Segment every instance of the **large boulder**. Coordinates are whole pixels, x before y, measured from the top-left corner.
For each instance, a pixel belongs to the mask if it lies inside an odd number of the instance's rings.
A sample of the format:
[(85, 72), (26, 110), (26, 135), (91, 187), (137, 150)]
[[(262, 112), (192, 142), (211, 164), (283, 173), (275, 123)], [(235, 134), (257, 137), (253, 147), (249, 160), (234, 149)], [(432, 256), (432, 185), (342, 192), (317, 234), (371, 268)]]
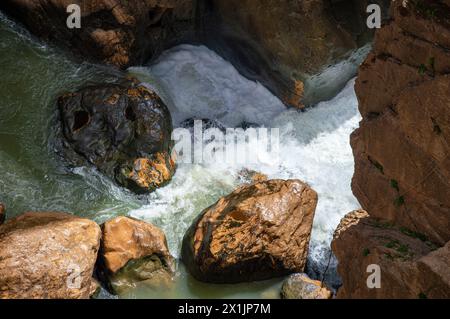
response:
[(103, 278), (112, 292), (120, 294), (142, 282), (148, 285), (158, 288), (162, 286), (170, 287), (174, 273), (174, 260), (168, 249), (165, 235), (162, 230), (151, 224), (128, 217), (118, 217), (103, 223), (102, 228), (103, 235), (101, 246), (99, 267)]
[(6, 218), (5, 207), (3, 203), (0, 203), (0, 226), (4, 222)]
[[(365, 212), (360, 210), (350, 213), (343, 218), (334, 236), (332, 248), (339, 262), (338, 271), (342, 279), (343, 285), (338, 291), (337, 298), (383, 298), (387, 299), (408, 298), (450, 298), (450, 275), (449, 271), (450, 259), (450, 241), (442, 247), (434, 243), (425, 235), (380, 219), (371, 217)], [(375, 282), (368, 276), (375, 275), (373, 265), (379, 267), (379, 288), (370, 287), (367, 283)]]
[(86, 87), (76, 92), (63, 95), (58, 101), (64, 141), (63, 154), (73, 165), (82, 165), (87, 162), (94, 165), (103, 173), (121, 185), (139, 193), (150, 192), (167, 183), (174, 173), (175, 167), (171, 152), (172, 145), (171, 136), (172, 127), (171, 116), (168, 109), (155, 92), (139, 84), (126, 80), (123, 84), (108, 84)]
[[(390, 0), (371, 1), (363, 0), (312, 0), (304, 1), (282, 0), (211, 0), (206, 10), (210, 12), (202, 17), (205, 42), (231, 61), (245, 76), (262, 82), (287, 104), (298, 107), (314, 104), (319, 101), (330, 98), (343, 88), (346, 82), (355, 75), (359, 64), (363, 59), (368, 50), (358, 50), (371, 39), (372, 30), (366, 26), (367, 12), (367, 5), (373, 3), (381, 5), (385, 16)], [(341, 63), (338, 71), (333, 65), (337, 63)]]
[(100, 228), (95, 222), (64, 213), (48, 212), (30, 212), (8, 220), (5, 224), (0, 226), (0, 299), (5, 298), (46, 298), (57, 299), (88, 298), (92, 292), (92, 277), (100, 242), (101, 233)]
[(284, 282), (281, 289), (281, 297), (284, 299), (331, 299), (333, 295), (331, 291), (321, 282), (316, 280), (313, 280), (303, 273), (299, 273), (289, 276)]
[(262, 280), (295, 272), (302, 272), (305, 266), (308, 250), (311, 229), (317, 202), (317, 193), (306, 184), (298, 180), (270, 180), (240, 187), (229, 195), (221, 198), (218, 202), (203, 211), (197, 218), (184, 236), (182, 247), (182, 259), (187, 268), (194, 277), (202, 281), (217, 283), (233, 283), (258, 280)]
[[(113, 0), (1, 0), (0, 8), (23, 23), (35, 34), (45, 39), (49, 39), (69, 48), (85, 58), (103, 62), (124, 68), (131, 65), (140, 64), (150, 57), (158, 55), (161, 51), (176, 43), (192, 38), (196, 8), (196, 0), (157, 0), (135, 1)], [(81, 28), (69, 29), (65, 23), (69, 15), (66, 8), (71, 4), (78, 4), (81, 9)]]

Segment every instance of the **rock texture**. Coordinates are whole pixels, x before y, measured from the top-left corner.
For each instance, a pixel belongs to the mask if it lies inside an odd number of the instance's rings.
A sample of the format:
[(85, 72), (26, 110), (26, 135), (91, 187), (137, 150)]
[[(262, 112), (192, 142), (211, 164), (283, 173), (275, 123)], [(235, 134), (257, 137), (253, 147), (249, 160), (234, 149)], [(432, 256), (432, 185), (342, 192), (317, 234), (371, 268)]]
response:
[(332, 292), (319, 281), (313, 280), (309, 278), (305, 273), (301, 273), (291, 275), (283, 284), (281, 291), (281, 297), (284, 299), (332, 299)]
[(267, 279), (295, 272), (303, 272), (307, 255), (311, 229), (317, 201), (317, 193), (307, 185), (298, 180), (270, 180), (240, 187), (229, 195), (222, 198), (216, 203), (202, 212), (192, 225), (184, 236), (182, 250), (182, 260), (193, 276), (202, 281), (218, 283), (232, 283)]
[[(31, 32), (45, 39), (51, 40), (70, 49), (84, 58), (125, 68), (157, 57), (161, 51), (180, 42), (205, 43), (234, 63), (245, 76), (262, 82), (288, 105), (303, 107), (334, 96), (356, 72), (357, 66), (364, 57), (366, 50), (355, 51), (369, 41), (372, 31), (366, 27), (366, 8), (369, 3), (379, 3), (383, 9), (388, 7), (389, 0), (311, 0), (305, 1), (283, 0), (153, 0), (137, 1), (115, 0), (2, 0), (0, 8), (26, 25)], [(65, 11), (69, 4), (80, 4), (82, 17), (80, 29), (70, 29), (65, 25), (69, 14)], [(332, 65), (339, 62), (343, 63), (337, 68), (344, 70), (336, 77), (336, 69)]]
[[(449, 185), (450, 167), (449, 151), (450, 119), (450, 3), (446, 1), (397, 1), (392, 3), (391, 12), (392, 20), (376, 33), (373, 50), (360, 68), (355, 87), (363, 120), (350, 138), (355, 158), (355, 173), (352, 184), (353, 191), (368, 214), (362, 211), (352, 213), (342, 220), (332, 244), (332, 248), (339, 262), (338, 270), (344, 284), (338, 291), (338, 298), (448, 298), (450, 294), (450, 189)], [(379, 264), (381, 272), (381, 289), (369, 289), (365, 283), (369, 274), (366, 270), (369, 264)]]
[(45, 212), (30, 212), (8, 220), (5, 224), (0, 226), (0, 299), (7, 298), (40, 298), (62, 299), (83, 298), (89, 298), (91, 292), (92, 276), (99, 248), (101, 232), (99, 227), (95, 222), (63, 213)]
[(0, 226), (4, 222), (6, 218), (6, 214), (5, 211), (6, 209), (3, 203), (0, 203)]
[[(450, 298), (450, 274), (448, 270), (450, 263), (450, 243), (440, 248), (423, 236), (403, 227), (399, 227), (391, 223), (370, 217), (367, 213), (360, 211), (349, 213), (342, 221), (336, 233), (332, 245), (333, 250), (339, 262), (338, 270), (343, 280), (343, 285), (338, 291), (338, 298)], [(368, 266), (373, 264), (380, 266), (380, 288), (368, 289), (367, 280), (371, 272), (367, 272)]]
[(174, 268), (174, 261), (168, 250), (165, 234), (160, 229), (151, 224), (127, 217), (118, 217), (103, 223), (102, 228), (103, 236), (101, 246), (100, 261), (99, 265), (103, 273), (103, 277), (108, 280), (112, 291), (119, 294), (135, 286), (140, 282), (144, 282), (148, 285), (152, 285), (160, 287), (162, 285), (170, 285), (173, 276)]
[(150, 192), (167, 183), (171, 178), (176, 167), (171, 154), (172, 143), (171, 138), (172, 125), (170, 113), (156, 93), (141, 85), (130, 82), (123, 84), (109, 84), (86, 87), (77, 92), (64, 95), (58, 100), (64, 140), (64, 156), (74, 164), (81, 164), (87, 162), (94, 165), (102, 172), (120, 184), (138, 193)]
[[(394, 20), (384, 27), (377, 33), (373, 51), (361, 67), (356, 84), (356, 90), (363, 119), (358, 130), (353, 133), (351, 140), (356, 162), (356, 167), (352, 187), (363, 208), (373, 217), (382, 218), (411, 229), (428, 235), (432, 240), (442, 245), (450, 240), (450, 160), (449, 156), (450, 124), (450, 55), (450, 6), (422, 9), (410, 2), (405, 8), (401, 3), (394, 3), (392, 8)], [(435, 17), (428, 16), (433, 10), (437, 12)]]
[[(123, 68), (131, 65), (140, 64), (150, 57), (158, 55), (163, 50), (176, 43), (191, 38), (194, 32), (196, 5), (196, 0), (149, 0), (141, 1), (107, 0), (3, 0), (0, 3), (0, 8), (26, 25), (33, 33), (46, 39), (52, 40), (71, 49), (85, 58), (110, 64)], [(69, 29), (65, 23), (69, 15), (66, 11), (69, 4), (78, 4), (81, 9), (81, 29)]]
[[(231, 61), (248, 77), (260, 80), (287, 104), (298, 107), (314, 104), (319, 100), (330, 98), (335, 95), (356, 72), (357, 65), (364, 59), (364, 51), (354, 55), (353, 67), (351, 60), (341, 66), (347, 74), (340, 73), (339, 77), (334, 77), (327, 70), (331, 65), (345, 60), (370, 39), (370, 31), (366, 25), (366, 8), (369, 3), (378, 3), (384, 8), (388, 7), (389, 1), (364, 1), (343, 0), (339, 1), (317, 0), (302, 1), (282, 0), (212, 0), (208, 8), (210, 12), (203, 19), (206, 42)], [(320, 90), (320, 96), (315, 94)]]

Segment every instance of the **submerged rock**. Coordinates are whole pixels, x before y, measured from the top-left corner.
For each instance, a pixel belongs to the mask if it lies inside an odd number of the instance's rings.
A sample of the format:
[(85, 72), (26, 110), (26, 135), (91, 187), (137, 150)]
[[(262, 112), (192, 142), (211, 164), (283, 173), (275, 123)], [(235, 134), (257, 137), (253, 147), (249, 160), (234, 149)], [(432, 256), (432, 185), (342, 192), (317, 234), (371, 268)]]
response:
[(3, 203), (0, 203), (0, 226), (4, 222), (6, 218), (5, 207)]
[(313, 280), (309, 278), (306, 274), (302, 273), (298, 273), (290, 276), (283, 284), (281, 291), (281, 297), (284, 299), (332, 299), (332, 292), (319, 281)]
[[(440, 247), (431, 241), (424, 235), (396, 225), (387, 221), (371, 217), (365, 212), (360, 210), (350, 213), (343, 218), (334, 235), (332, 246), (333, 251), (339, 261), (338, 271), (344, 285), (338, 290), (337, 298), (380, 298), (387, 299), (410, 298), (450, 298), (450, 278), (449, 274), (450, 256), (450, 242)], [(377, 284), (374, 275), (378, 275), (374, 266), (379, 267), (378, 271), (379, 279), (377, 288), (371, 288), (368, 284)]]
[(218, 283), (233, 283), (267, 279), (288, 274), (294, 272), (303, 272), (307, 256), (311, 229), (317, 201), (317, 193), (306, 184), (298, 180), (270, 180), (240, 187), (203, 211), (197, 218), (184, 236), (182, 248), (182, 259), (187, 268), (194, 277), (202, 281)]
[(109, 84), (86, 87), (76, 92), (64, 95), (58, 100), (64, 140), (64, 156), (73, 163), (79, 165), (88, 162), (94, 165), (103, 173), (121, 185), (139, 193), (150, 192), (167, 183), (171, 178), (175, 169), (175, 164), (171, 156), (172, 143), (171, 138), (172, 124), (169, 110), (155, 92), (141, 85), (128, 81), (122, 84)]
[(92, 291), (92, 276), (100, 243), (101, 230), (95, 222), (86, 219), (82, 219), (69, 214), (52, 212), (30, 212), (8, 220), (5, 224), (0, 226), (0, 299), (6, 298), (61, 299), (89, 298)]
[[(56, 0), (1, 0), (0, 9), (16, 18), (27, 26), (31, 32), (46, 39), (50, 39), (72, 50), (85, 58), (103, 62), (123, 68), (132, 65), (140, 64), (150, 57), (158, 55), (161, 51), (178, 42), (191, 38), (193, 33), (196, 8), (196, 0), (165, 0), (143, 1), (95, 0), (84, 1)], [(69, 17), (67, 6), (71, 4), (80, 4), (81, 13), (81, 28), (68, 28), (65, 21)]]
[(102, 226), (103, 235), (101, 249), (99, 267), (105, 280), (108, 280), (108, 285), (113, 292), (118, 294), (122, 293), (131, 288), (135, 287), (138, 283), (143, 282), (147, 285), (158, 287), (165, 286), (170, 287), (174, 273), (174, 259), (170, 254), (168, 249), (165, 235), (160, 229), (149, 223), (126, 217), (118, 217), (104, 223)]

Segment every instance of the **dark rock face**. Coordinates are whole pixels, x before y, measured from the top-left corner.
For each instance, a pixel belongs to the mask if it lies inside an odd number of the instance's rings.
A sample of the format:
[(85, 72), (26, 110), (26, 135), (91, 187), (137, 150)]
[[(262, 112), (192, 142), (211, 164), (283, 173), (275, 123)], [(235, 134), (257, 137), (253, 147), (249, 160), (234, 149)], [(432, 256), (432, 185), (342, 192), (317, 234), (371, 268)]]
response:
[(203, 211), (195, 221), (184, 236), (182, 248), (182, 259), (187, 268), (196, 279), (207, 282), (220, 283), (233, 283), (267, 279), (295, 272), (302, 272), (306, 262), (313, 219), (317, 202), (317, 193), (307, 185), (298, 180), (269, 180), (240, 187), (228, 196), (223, 197), (215, 204)]
[[(312, 0), (304, 1), (282, 0), (151, 0), (141, 1), (107, 0), (2, 0), (0, 8), (26, 25), (34, 34), (57, 43), (72, 50), (86, 59), (102, 62), (124, 68), (155, 58), (165, 49), (182, 42), (205, 43), (234, 64), (245, 77), (260, 81), (289, 106), (302, 107), (334, 96), (356, 72), (357, 65), (364, 57), (367, 50), (358, 50), (371, 39), (372, 30), (368, 30), (366, 23), (368, 3), (378, 3), (386, 10), (390, 0)], [(72, 3), (81, 5), (81, 29), (67, 29), (67, 6)], [(346, 74), (336, 77), (332, 65), (341, 62)]]
[(168, 182), (171, 178), (175, 169), (175, 164), (171, 157), (171, 136), (172, 126), (170, 113), (156, 93), (141, 85), (128, 81), (122, 84), (111, 84), (86, 87), (77, 92), (64, 95), (58, 100), (64, 140), (64, 156), (75, 165), (88, 162), (94, 165), (103, 173), (121, 185), (139, 193), (150, 192)]
[[(372, 30), (367, 29), (366, 20), (367, 16), (366, 9), (369, 3), (378, 3), (386, 14), (390, 0), (373, 1), (349, 0), (330, 1), (326, 0), (295, 1), (289, 0), (211, 0), (204, 10), (208, 12), (201, 21), (204, 41), (236, 66), (246, 77), (259, 80), (263, 83), (286, 104), (297, 107), (314, 104), (320, 100), (330, 98), (335, 95), (356, 72), (357, 66), (362, 60), (366, 52), (355, 52), (372, 38)], [(346, 62), (342, 69), (350, 69), (344, 74), (330, 80), (332, 72), (329, 66), (349, 59), (353, 52), (354, 62)], [(320, 90), (320, 96), (315, 94)]]
[[(35, 34), (46, 39), (53, 40), (59, 44), (69, 48), (85, 58), (110, 64), (123, 68), (132, 65), (141, 63), (150, 57), (157, 55), (163, 50), (174, 44), (191, 37), (194, 29), (195, 6), (196, 0), (153, 0), (141, 1), (109, 0), (1, 0), (0, 8), (23, 23)], [(65, 23), (69, 15), (65, 10), (69, 4), (78, 4), (81, 9), (81, 29), (69, 29)]]

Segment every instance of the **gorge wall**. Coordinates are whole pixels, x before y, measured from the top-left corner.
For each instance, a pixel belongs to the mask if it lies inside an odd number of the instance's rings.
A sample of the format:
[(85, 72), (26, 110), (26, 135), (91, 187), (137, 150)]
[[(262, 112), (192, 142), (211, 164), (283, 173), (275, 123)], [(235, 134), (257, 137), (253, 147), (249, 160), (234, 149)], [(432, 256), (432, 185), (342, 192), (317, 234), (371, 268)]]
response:
[[(68, 48), (81, 58), (125, 68), (155, 59), (163, 50), (180, 43), (204, 43), (232, 63), (247, 78), (260, 81), (287, 105), (301, 108), (335, 96), (354, 75), (367, 50), (358, 50), (370, 41), (373, 31), (366, 27), (367, 9), (368, 3), (379, 3), (383, 9), (388, 8), (389, 0), (311, 0), (305, 1), (283, 0), (154, 0), (138, 1), (112, 0), (4, 0), (0, 2), (0, 9), (20, 21), (34, 34)], [(81, 6), (81, 29), (69, 29), (66, 25), (68, 14), (65, 9), (72, 3)], [(337, 68), (333, 67), (339, 63), (343, 64)]]
[[(342, 220), (332, 245), (339, 262), (339, 272), (343, 280), (343, 286), (337, 294), (342, 298), (418, 298), (442, 298), (450, 296), (450, 189), (449, 185), (450, 169), (449, 147), (450, 123), (450, 1), (397, 1), (392, 3), (391, 10), (392, 20), (376, 33), (373, 50), (360, 68), (355, 87), (363, 120), (350, 138), (355, 158), (355, 172), (352, 184), (353, 191), (366, 212), (353, 212)], [(381, 289), (371, 289), (366, 286), (367, 268), (371, 264), (381, 265)]]

